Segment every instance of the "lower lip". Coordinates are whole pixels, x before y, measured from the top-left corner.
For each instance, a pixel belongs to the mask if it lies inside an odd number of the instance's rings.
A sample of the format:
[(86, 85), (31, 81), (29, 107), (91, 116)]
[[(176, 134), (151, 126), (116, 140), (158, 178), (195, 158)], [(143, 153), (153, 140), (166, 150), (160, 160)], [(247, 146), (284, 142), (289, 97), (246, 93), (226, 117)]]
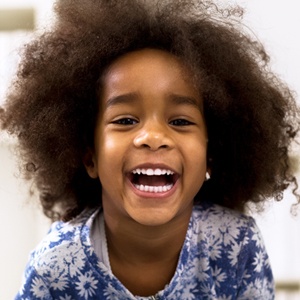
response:
[(179, 179), (177, 179), (177, 180), (170, 190), (165, 192), (158, 192), (158, 193), (142, 191), (136, 188), (130, 180), (128, 180), (130, 184), (130, 185), (133, 190), (135, 194), (142, 198), (160, 199), (164, 199), (169, 197), (173, 195), (175, 192), (177, 188)]

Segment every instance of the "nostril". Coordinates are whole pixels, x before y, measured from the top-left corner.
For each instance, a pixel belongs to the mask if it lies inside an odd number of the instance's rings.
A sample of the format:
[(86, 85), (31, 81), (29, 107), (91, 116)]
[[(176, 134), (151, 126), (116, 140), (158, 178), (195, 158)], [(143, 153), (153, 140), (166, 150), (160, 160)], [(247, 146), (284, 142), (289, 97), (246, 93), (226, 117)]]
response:
[(158, 150), (159, 149), (165, 149), (171, 147), (172, 143), (172, 141), (169, 136), (168, 136), (162, 131), (157, 132), (157, 131), (153, 132), (149, 131), (144, 131), (139, 134), (135, 138), (133, 142), (135, 146), (135, 147), (140, 148), (148, 149), (154, 151)]
[(166, 145), (158, 145), (158, 146), (151, 144), (152, 145), (147, 144), (143, 144), (142, 147), (147, 148), (151, 149), (149, 150), (155, 150), (163, 148), (162, 149), (169, 147)]
[(147, 144), (142, 144), (141, 147), (146, 148), (152, 148)]

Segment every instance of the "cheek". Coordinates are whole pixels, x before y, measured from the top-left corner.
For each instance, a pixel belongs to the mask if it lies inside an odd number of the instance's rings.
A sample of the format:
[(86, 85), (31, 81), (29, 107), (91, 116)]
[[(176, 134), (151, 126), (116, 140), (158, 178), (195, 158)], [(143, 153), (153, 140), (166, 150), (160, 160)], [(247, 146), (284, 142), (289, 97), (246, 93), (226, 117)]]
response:
[(111, 136), (107, 136), (101, 140), (99, 144), (100, 155), (108, 155), (111, 153), (116, 152), (118, 148), (118, 144), (119, 144), (116, 139)]
[(185, 143), (185, 160), (187, 164), (186, 172), (187, 171), (194, 179), (192, 180), (198, 182), (198, 184), (202, 184), (202, 180), (205, 176), (205, 175), (207, 168), (207, 145), (206, 140), (202, 140), (197, 142), (194, 141), (190, 143)]
[(98, 161), (97, 161), (100, 180), (109, 180), (113, 178), (115, 179), (121, 173), (123, 169), (123, 163), (126, 152), (127, 146), (125, 143), (125, 139), (117, 135), (109, 133), (104, 133), (102, 137), (98, 142), (98, 147), (97, 151), (98, 155)]
[(105, 127), (102, 123), (98, 128), (96, 135), (95, 144), (97, 149), (97, 153), (101, 156), (105, 153), (111, 152), (116, 146), (117, 140), (114, 134), (112, 134), (109, 130), (105, 129)]
[(200, 138), (193, 138), (188, 141), (185, 141), (183, 144), (184, 150), (187, 157), (195, 162), (199, 163), (203, 162), (206, 163), (207, 143), (207, 139), (203, 136), (198, 137)]

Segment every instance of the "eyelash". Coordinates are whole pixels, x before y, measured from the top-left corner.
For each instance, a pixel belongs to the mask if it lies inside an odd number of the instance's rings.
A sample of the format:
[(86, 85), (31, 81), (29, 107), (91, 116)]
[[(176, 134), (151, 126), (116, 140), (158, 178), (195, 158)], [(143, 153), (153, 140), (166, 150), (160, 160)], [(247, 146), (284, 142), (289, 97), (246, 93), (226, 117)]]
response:
[[(138, 121), (132, 118), (122, 118), (117, 120), (116, 120), (112, 122), (114, 124), (127, 126), (134, 125), (138, 123)], [(185, 119), (176, 119), (169, 122), (169, 124), (173, 126), (179, 127), (180, 126), (186, 126), (193, 125), (194, 123), (189, 121)]]
[(134, 125), (138, 123), (138, 121), (134, 119), (130, 118), (123, 118), (116, 120), (112, 122), (113, 124), (129, 126), (127, 125)]
[(170, 125), (177, 126), (186, 126), (193, 125), (194, 123), (189, 121), (185, 119), (176, 119), (171, 121), (170, 120)]

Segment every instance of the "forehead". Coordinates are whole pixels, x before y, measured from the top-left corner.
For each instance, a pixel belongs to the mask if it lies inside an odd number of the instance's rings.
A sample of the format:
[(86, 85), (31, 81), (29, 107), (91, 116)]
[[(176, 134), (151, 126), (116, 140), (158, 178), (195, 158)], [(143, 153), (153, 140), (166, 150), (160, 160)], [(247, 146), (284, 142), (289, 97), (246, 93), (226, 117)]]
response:
[(181, 59), (174, 55), (166, 51), (157, 49), (149, 48), (138, 50), (126, 53), (127, 54), (122, 55), (113, 61), (108, 67), (108, 71), (124, 66), (128, 67), (129, 65), (137, 67), (138, 65), (145, 64), (161, 63), (170, 66), (184, 68)]
[(101, 77), (101, 83), (103, 90), (110, 93), (118, 90), (119, 92), (122, 90), (137, 89), (146, 90), (151, 88), (159, 90), (164, 88), (166, 92), (171, 89), (175, 92), (191, 93), (195, 93), (197, 89), (192, 83), (193, 82), (191, 73), (181, 59), (170, 53), (162, 50), (145, 48), (147, 49), (139, 50), (127, 53), (119, 57), (109, 65)]

